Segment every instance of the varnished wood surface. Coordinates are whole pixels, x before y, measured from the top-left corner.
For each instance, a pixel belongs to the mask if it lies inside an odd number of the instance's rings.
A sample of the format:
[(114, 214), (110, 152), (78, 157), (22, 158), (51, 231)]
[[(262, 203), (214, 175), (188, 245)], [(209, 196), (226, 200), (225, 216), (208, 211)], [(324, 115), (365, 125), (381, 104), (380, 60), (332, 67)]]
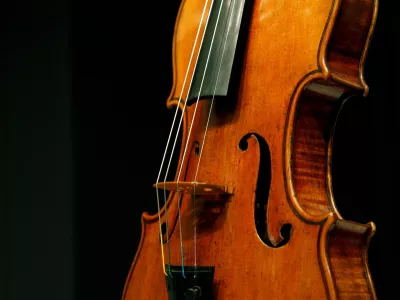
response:
[[(342, 219), (335, 206), (331, 185), (330, 163), (335, 119), (344, 100), (353, 94), (369, 92), (363, 77), (363, 68), (377, 13), (377, 2), (373, 0), (306, 0), (302, 1), (256, 0), (254, 4), (238, 94), (235, 99), (228, 99), (232, 106), (227, 110), (223, 102), (215, 102), (198, 173), (197, 181), (230, 188), (233, 192), (228, 201), (206, 222), (199, 222), (197, 241), (198, 265), (215, 266), (215, 299), (376, 299), (368, 268), (367, 251), (369, 241), (375, 229), (374, 224), (357, 224)], [(167, 299), (164, 275), (162, 271), (158, 229), (158, 216), (144, 213), (142, 220), (143, 231), (140, 244), (127, 279), (122, 299), (139, 299), (160, 300)], [(189, 62), (205, 0), (183, 0), (177, 19), (173, 44), (174, 84), (166, 106), (174, 108), (178, 99), (187, 93), (189, 80), (185, 80), (187, 69), (189, 79), (194, 69), (194, 59)], [(192, 146), (196, 141), (202, 143), (210, 101), (199, 101), (190, 137), (188, 133), (196, 105), (185, 108), (181, 159), (186, 171), (180, 181), (193, 182), (199, 157)], [(271, 174), (266, 215), (267, 236), (272, 244), (268, 246), (258, 236), (254, 223), (254, 204), (260, 170), (261, 144), (264, 140), (268, 144), (271, 160)], [(190, 195), (184, 195), (181, 204), (183, 239), (186, 265), (193, 265), (193, 227), (194, 219)], [(170, 225), (171, 263), (180, 266), (179, 230)], [(178, 195), (172, 192), (167, 201), (169, 224), (176, 224)], [(280, 248), (281, 226), (290, 222), (292, 229), (289, 242)], [(183, 162), (182, 155), (187, 138), (191, 151)], [(166, 219), (164, 207), (161, 211), (162, 221)], [(242, 140), (248, 141), (246, 147), (239, 145)], [(195, 46), (194, 57), (199, 53)]]

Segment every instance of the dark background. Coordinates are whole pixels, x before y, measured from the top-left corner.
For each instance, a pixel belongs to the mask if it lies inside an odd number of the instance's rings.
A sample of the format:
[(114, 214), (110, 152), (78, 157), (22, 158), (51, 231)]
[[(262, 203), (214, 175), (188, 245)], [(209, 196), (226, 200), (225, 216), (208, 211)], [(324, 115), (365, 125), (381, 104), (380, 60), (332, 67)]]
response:
[[(6, 23), (2, 28), (1, 81), (1, 148), (1, 248), (1, 299), (120, 299), (126, 277), (140, 238), (140, 216), (143, 211), (155, 212), (154, 184), (173, 114), (164, 107), (172, 83), (171, 44), (175, 19), (180, 1), (124, 1), (71, 3), (60, 1), (39, 1), (34, 4), (13, 2), (12, 8), (2, 9)], [(381, 1), (377, 26), (366, 64), (365, 76), (371, 90), (367, 98), (353, 100), (347, 104), (341, 116), (334, 151), (334, 174), (335, 194), (344, 218), (362, 222), (375, 221), (378, 230), (372, 240), (369, 253), (371, 270), (379, 299), (387, 299), (395, 286), (389, 271), (395, 271), (393, 249), (394, 229), (397, 211), (393, 204), (397, 200), (398, 160), (396, 143), (398, 124), (398, 46), (394, 43), (398, 37), (398, 21), (393, 18), (387, 1)]]

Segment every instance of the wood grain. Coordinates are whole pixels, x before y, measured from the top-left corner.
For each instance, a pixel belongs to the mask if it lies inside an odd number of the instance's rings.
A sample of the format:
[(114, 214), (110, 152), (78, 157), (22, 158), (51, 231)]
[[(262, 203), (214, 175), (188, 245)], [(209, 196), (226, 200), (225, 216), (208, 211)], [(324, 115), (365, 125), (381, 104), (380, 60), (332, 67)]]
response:
[[(185, 108), (182, 102), (178, 103), (184, 112), (183, 137), (180, 152), (180, 162), (185, 170), (177, 180), (187, 182), (196, 181), (225, 187), (234, 192), (222, 206), (210, 208), (209, 201), (199, 195), (194, 203), (189, 195), (184, 195), (181, 202), (177, 194), (172, 192), (160, 213), (163, 222), (168, 221), (171, 255), (171, 264), (181, 264), (177, 210), (180, 202), (185, 266), (194, 264), (193, 224), (197, 224), (197, 263), (202, 266), (215, 266), (214, 299), (376, 299), (375, 292), (368, 268), (367, 251), (369, 240), (375, 230), (374, 224), (357, 224), (342, 219), (335, 206), (330, 168), (335, 119), (345, 99), (353, 95), (368, 93), (368, 88), (363, 78), (363, 66), (375, 24), (377, 12), (377, 0), (306, 0), (300, 1), (254, 0), (239, 86), (236, 94), (215, 103), (204, 100)], [(168, 299), (162, 267), (159, 234), (158, 216), (144, 213), (142, 219), (142, 235), (140, 244), (127, 279), (122, 299), (140, 299), (159, 300)], [(200, 20), (206, 0), (184, 0), (177, 17), (173, 43), (174, 83), (166, 106), (173, 109), (187, 92), (192, 73), (199, 46), (194, 47), (194, 58), (190, 59), (199, 24), (202, 33), (205, 23)], [(270, 155), (270, 185), (266, 213), (266, 235), (272, 245), (266, 245), (255, 228), (255, 200), (258, 192), (268, 184), (259, 179), (263, 153), (261, 143), (267, 142)], [(280, 247), (282, 226), (288, 223), (292, 226), (289, 242)], [(211, 108), (211, 117), (201, 155), (195, 153), (193, 145), (198, 141), (201, 146), (204, 139), (207, 117)], [(246, 147), (239, 145), (244, 139), (247, 143)], [(187, 143), (187, 156), (182, 157)], [(197, 174), (198, 161), (201, 156), (200, 167)], [(207, 3), (206, 14), (211, 9)], [(165, 243), (164, 252), (169, 253)], [(165, 213), (168, 207), (168, 220)]]

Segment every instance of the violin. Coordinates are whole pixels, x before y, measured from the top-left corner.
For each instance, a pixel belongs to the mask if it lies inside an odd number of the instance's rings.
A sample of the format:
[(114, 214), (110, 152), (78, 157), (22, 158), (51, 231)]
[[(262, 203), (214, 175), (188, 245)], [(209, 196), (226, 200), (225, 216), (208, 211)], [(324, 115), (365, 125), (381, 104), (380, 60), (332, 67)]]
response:
[[(332, 189), (331, 159), (335, 125), (339, 112), (346, 100), (357, 95), (367, 96), (369, 88), (364, 79), (364, 65), (373, 34), (378, 10), (378, 0), (183, 0), (177, 16), (173, 39), (173, 85), (166, 105), (175, 112), (164, 153), (160, 160), (160, 169), (153, 182), (154, 196), (158, 209), (156, 214), (143, 213), (141, 240), (125, 283), (122, 300), (230, 299), (283, 299), (377, 299), (368, 264), (368, 247), (375, 230), (374, 222), (363, 224), (344, 219), (337, 209)], [(171, 163), (177, 156), (178, 162), (174, 171)]]

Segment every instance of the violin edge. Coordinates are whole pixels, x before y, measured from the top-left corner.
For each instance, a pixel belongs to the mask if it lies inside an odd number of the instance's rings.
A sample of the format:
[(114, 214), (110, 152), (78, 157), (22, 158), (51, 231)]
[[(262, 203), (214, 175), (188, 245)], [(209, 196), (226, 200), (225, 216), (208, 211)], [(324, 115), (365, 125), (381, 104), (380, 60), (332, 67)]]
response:
[[(305, 222), (313, 224), (322, 223), (332, 211), (341, 220), (340, 214), (335, 205), (332, 189), (331, 166), (333, 135), (338, 115), (343, 103), (350, 97), (362, 93), (365, 97), (368, 93), (369, 89), (364, 79), (364, 65), (368, 50), (374, 30), (377, 16), (377, 0), (363, 1), (364, 7), (358, 8), (365, 15), (370, 17), (370, 22), (355, 21), (351, 14), (340, 13), (344, 6), (351, 12), (357, 11), (354, 6), (361, 1), (345, 0), (335, 0), (320, 44), (318, 63), (320, 70), (316, 70), (303, 77), (292, 96), (285, 126), (284, 149), (284, 174), (288, 201), (296, 215)], [(333, 58), (338, 59), (344, 55), (330, 55), (334, 52), (344, 51), (347, 41), (346, 36), (339, 40), (343, 25), (352, 24), (357, 33), (364, 31), (362, 42), (357, 42), (351, 50), (351, 54), (359, 54), (356, 72), (349, 71), (350, 77), (343, 77), (343, 73), (337, 72), (350, 68), (354, 68), (354, 64), (347, 64), (348, 61), (332, 63)], [(325, 159), (316, 163), (318, 156)], [(307, 194), (309, 190), (313, 191), (313, 195)], [(305, 168), (309, 174), (303, 175)]]
[(378, 0), (359, 1), (349, 0), (336, 0), (334, 5), (330, 24), (327, 25), (327, 33), (323, 39), (320, 47), (321, 51), (319, 60), (322, 67), (322, 71), (326, 74), (326, 79), (331, 78), (338, 82), (356, 89), (362, 89), (366, 97), (369, 91), (369, 87), (365, 80), (364, 69), (367, 56), (376, 25), (379, 4)]
[[(343, 0), (335, 2), (323, 37), (320, 44), (319, 61), (320, 70), (309, 74), (302, 80), (292, 98), (285, 131), (284, 160), (288, 199), (295, 214), (306, 223), (320, 224), (319, 249), (319, 259), (322, 275), (326, 286), (327, 296), (331, 299), (345, 299), (355, 292), (371, 299), (377, 299), (376, 292), (369, 268), (368, 251), (370, 241), (376, 230), (375, 223), (361, 224), (343, 219), (335, 205), (332, 188), (331, 163), (333, 138), (336, 121), (343, 103), (350, 97), (362, 93), (365, 98), (370, 90), (364, 78), (364, 66), (375, 27), (378, 10), (378, 0), (365, 1), (362, 10), (365, 16), (369, 16), (370, 21), (364, 23), (350, 19), (350, 15), (340, 11), (349, 6), (359, 4), (358, 1)], [(347, 22), (356, 23), (357, 32), (364, 30), (363, 44), (358, 43), (355, 47), (351, 48), (352, 54), (359, 53), (358, 59), (350, 58), (346, 60), (342, 53), (347, 39), (339, 40), (343, 36), (343, 25)], [(306, 185), (299, 175), (304, 168), (314, 173)], [(311, 188), (314, 192), (314, 203), (307, 203), (307, 193)], [(327, 160), (322, 164), (316, 164), (315, 156), (322, 155)], [(314, 156), (305, 157), (300, 154), (308, 151), (315, 151)], [(350, 257), (353, 263), (350, 268), (343, 261)], [(313, 147), (306, 143), (308, 138), (316, 142)], [(308, 134), (310, 123), (314, 126)]]
[[(376, 300), (377, 296), (371, 275), (368, 262), (368, 250), (371, 239), (377, 229), (373, 222), (362, 224), (337, 218), (334, 214), (330, 214), (320, 229), (320, 234), (318, 242), (320, 266), (329, 299), (349, 299), (356, 293), (365, 299), (371, 299)], [(349, 267), (349, 260), (351, 260), (351, 267)]]

